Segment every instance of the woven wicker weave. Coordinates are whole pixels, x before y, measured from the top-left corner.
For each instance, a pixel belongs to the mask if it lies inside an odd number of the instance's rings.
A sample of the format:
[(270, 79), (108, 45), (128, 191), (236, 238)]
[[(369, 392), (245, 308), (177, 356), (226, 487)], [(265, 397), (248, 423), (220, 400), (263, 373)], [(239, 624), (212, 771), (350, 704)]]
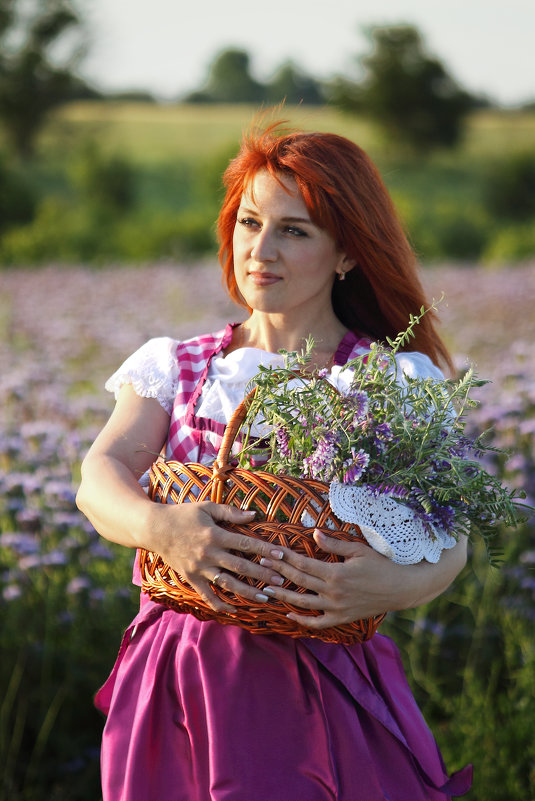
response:
[[(357, 526), (340, 522), (331, 510), (328, 499), (328, 486), (323, 482), (234, 467), (228, 462), (231, 447), (243, 422), (252, 392), (237, 409), (228, 425), (214, 467), (200, 464), (156, 461), (150, 471), (149, 497), (163, 503), (199, 502), (206, 500), (233, 505), (241, 509), (257, 510), (256, 521), (243, 525), (220, 523), (221, 527), (289, 548), (299, 553), (328, 562), (341, 561), (336, 555), (326, 553), (317, 548), (312, 536), (315, 527), (344, 540), (365, 542)], [(206, 604), (189, 584), (158, 555), (150, 551), (140, 550), (142, 588), (152, 599), (178, 612), (189, 613), (202, 620), (216, 620), (223, 624), (238, 625), (253, 633), (277, 633), (295, 637), (315, 637), (325, 641), (350, 644), (367, 640), (373, 636), (384, 615), (321, 630), (308, 629), (285, 617), (289, 611), (304, 613), (302, 609), (274, 600), (256, 603), (214, 585), (213, 591), (224, 601), (236, 607), (236, 613), (217, 613)], [(256, 579), (240, 576), (241, 580), (261, 590), (264, 584)], [(283, 586), (301, 592), (306, 591), (286, 580)], [(239, 554), (254, 561), (259, 561), (259, 555)], [(309, 610), (305, 614), (319, 614)]]

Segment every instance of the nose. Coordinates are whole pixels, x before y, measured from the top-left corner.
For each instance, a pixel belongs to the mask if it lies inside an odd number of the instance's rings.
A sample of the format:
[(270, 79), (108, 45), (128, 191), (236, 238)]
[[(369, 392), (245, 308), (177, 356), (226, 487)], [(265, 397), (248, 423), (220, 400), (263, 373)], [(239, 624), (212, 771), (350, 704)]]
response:
[(275, 238), (275, 233), (266, 227), (258, 232), (251, 250), (251, 257), (258, 262), (272, 262), (276, 260), (277, 256), (277, 248)]

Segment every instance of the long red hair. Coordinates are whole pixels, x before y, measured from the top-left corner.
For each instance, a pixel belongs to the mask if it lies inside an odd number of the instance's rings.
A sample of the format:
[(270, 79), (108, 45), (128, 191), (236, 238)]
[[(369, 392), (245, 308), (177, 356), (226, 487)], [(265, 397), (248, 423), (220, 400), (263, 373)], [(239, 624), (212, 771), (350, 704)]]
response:
[[(330, 133), (279, 133), (280, 123), (275, 123), (264, 130), (245, 135), (239, 154), (231, 161), (223, 176), (226, 193), (218, 220), (219, 256), (229, 294), (238, 304), (248, 307), (237, 288), (233, 266), (233, 234), (242, 194), (251, 184), (257, 172), (264, 169), (275, 177), (281, 174), (290, 176), (295, 180), (313, 222), (332, 236), (338, 249), (356, 264), (343, 283), (334, 280), (332, 295), (333, 310), (347, 328), (379, 340), (394, 336), (407, 328), (410, 314), (417, 314), (427, 303), (418, 273), (415, 255), (407, 240), (387, 190), (375, 165), (361, 148), (346, 138)], [(431, 309), (414, 329), (415, 336), (404, 349), (425, 352), (435, 364), (444, 364), (453, 369), (451, 358), (436, 330), (435, 315)]]

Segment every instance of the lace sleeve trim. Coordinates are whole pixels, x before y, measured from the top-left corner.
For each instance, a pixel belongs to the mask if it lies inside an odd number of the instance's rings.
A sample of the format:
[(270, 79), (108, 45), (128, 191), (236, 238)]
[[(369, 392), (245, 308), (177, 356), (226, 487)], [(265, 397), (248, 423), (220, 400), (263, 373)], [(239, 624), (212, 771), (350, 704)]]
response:
[(115, 394), (116, 399), (121, 387), (125, 384), (130, 384), (138, 396), (156, 399), (170, 416), (178, 387), (179, 369), (176, 357), (177, 340), (165, 337), (151, 339), (126, 359), (118, 369), (106, 382), (105, 389)]

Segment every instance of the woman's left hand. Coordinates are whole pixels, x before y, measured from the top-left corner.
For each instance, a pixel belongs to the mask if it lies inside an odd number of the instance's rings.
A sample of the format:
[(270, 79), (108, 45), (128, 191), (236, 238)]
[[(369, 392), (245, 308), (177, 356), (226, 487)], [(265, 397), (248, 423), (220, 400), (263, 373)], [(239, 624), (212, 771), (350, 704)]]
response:
[(443, 553), (437, 564), (423, 562), (413, 565), (398, 565), (363, 543), (340, 540), (316, 530), (313, 538), (323, 551), (341, 556), (344, 561), (329, 563), (307, 557), (284, 548), (284, 559), (277, 563), (277, 572), (297, 585), (312, 592), (302, 593), (275, 586), (267, 586), (262, 592), (304, 610), (317, 610), (323, 614), (316, 616), (289, 612), (288, 618), (310, 628), (321, 629), (377, 615), (387, 611), (414, 607), (431, 600), (442, 593), (464, 566), (466, 559), (466, 542), (461, 541), (452, 549)]

